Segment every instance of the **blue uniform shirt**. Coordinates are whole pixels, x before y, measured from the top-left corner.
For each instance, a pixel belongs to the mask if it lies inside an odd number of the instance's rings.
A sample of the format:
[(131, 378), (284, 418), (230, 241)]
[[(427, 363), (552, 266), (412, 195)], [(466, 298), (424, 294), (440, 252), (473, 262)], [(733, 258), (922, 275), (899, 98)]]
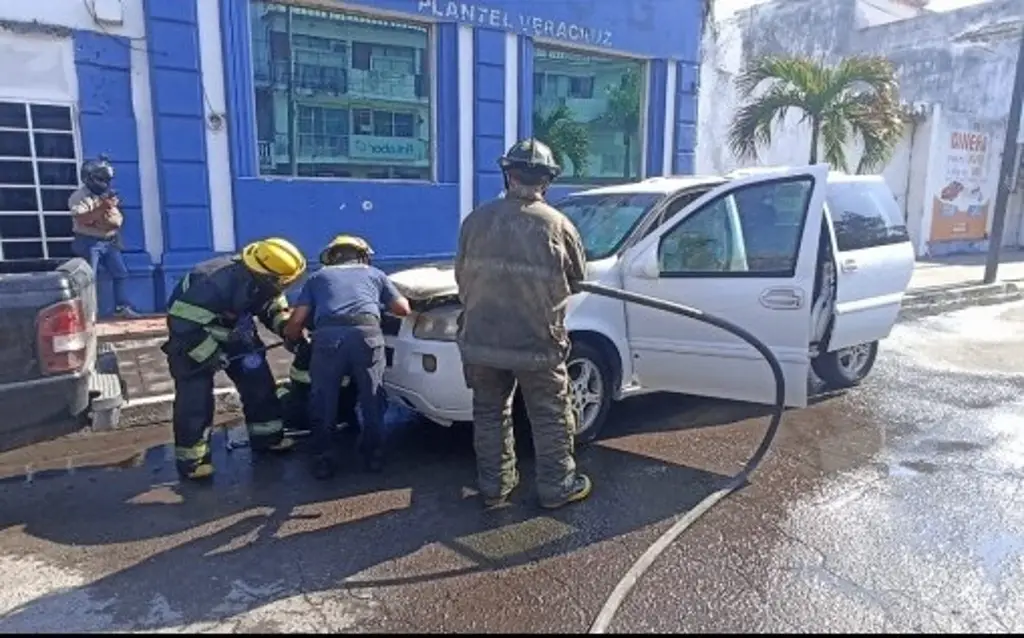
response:
[(309, 277), (298, 297), (296, 306), (311, 306), (314, 327), (327, 317), (368, 313), (380, 317), (380, 305), (388, 306), (400, 296), (397, 290), (384, 272), (372, 266), (361, 264), (344, 264), (324, 267)]

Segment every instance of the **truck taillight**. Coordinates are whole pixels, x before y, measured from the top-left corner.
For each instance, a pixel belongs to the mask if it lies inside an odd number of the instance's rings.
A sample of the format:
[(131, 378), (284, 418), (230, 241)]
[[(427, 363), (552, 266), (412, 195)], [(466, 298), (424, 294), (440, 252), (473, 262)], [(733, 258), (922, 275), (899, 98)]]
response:
[(37, 323), (37, 338), (38, 352), (41, 370), (45, 374), (53, 374), (79, 371), (86, 363), (88, 341), (84, 309), (80, 300), (61, 302), (45, 308), (39, 312)]

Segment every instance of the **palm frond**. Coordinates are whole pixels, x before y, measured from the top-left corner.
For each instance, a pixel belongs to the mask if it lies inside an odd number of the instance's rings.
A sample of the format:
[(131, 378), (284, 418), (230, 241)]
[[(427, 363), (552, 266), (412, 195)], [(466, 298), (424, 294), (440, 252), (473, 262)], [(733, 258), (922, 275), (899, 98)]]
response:
[(806, 116), (805, 97), (799, 90), (775, 85), (765, 93), (738, 109), (734, 117), (729, 133), (729, 144), (733, 154), (742, 159), (756, 159), (758, 145), (771, 145), (773, 125), (783, 122), (790, 108), (802, 109)]
[(826, 161), (833, 167), (845, 172), (849, 170), (844, 148), (850, 132), (850, 126), (840, 110), (831, 110), (824, 115), (821, 122), (820, 139)]
[(736, 88), (743, 98), (750, 98), (756, 89), (765, 81), (790, 85), (793, 89), (806, 93), (816, 92), (822, 81), (820, 67), (806, 58), (777, 56), (765, 56), (757, 59), (738, 76), (735, 82)]
[(889, 60), (876, 56), (855, 56), (843, 59), (834, 69), (828, 69), (826, 84), (821, 92), (820, 97), (824, 105), (830, 104), (851, 92), (858, 93), (895, 94), (898, 89), (894, 68)]

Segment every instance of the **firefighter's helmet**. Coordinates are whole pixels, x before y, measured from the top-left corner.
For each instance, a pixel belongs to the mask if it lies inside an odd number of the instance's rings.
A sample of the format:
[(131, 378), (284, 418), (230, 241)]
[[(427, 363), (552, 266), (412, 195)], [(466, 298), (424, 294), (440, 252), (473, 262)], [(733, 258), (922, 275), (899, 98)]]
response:
[(503, 172), (514, 170), (533, 175), (546, 177), (551, 180), (556, 179), (561, 173), (561, 168), (558, 164), (554, 154), (550, 147), (535, 138), (528, 138), (515, 143), (498, 161), (499, 165)]
[(361, 259), (366, 262), (374, 255), (374, 251), (368, 242), (363, 238), (353, 235), (342, 234), (335, 237), (320, 253), (320, 262), (324, 265), (330, 265), (335, 262), (337, 258), (335, 255), (340, 252), (346, 252), (345, 249), (354, 253), (356, 257)]
[(241, 259), (245, 266), (257, 276), (271, 281), (280, 289), (284, 289), (299, 279), (304, 273), (306, 269), (306, 261), (300, 250), (292, 243), (282, 238), (273, 237), (249, 243), (241, 252)]

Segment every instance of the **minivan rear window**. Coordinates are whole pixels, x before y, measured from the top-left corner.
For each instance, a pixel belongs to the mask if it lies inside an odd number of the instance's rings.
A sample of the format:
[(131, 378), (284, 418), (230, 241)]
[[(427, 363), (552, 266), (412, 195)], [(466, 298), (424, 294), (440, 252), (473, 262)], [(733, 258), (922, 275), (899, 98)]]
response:
[(849, 251), (909, 241), (909, 235), (901, 212), (888, 186), (882, 181), (858, 181), (853, 181), (827, 184), (826, 201), (834, 226), (839, 251)]

